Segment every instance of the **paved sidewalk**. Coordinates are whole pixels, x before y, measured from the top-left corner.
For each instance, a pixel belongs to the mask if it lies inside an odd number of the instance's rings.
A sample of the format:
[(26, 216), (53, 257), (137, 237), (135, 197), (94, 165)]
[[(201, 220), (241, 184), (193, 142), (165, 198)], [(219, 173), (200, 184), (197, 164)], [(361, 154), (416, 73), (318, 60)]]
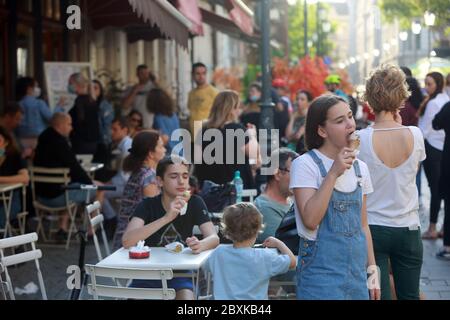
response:
[[(41, 261), (41, 267), (49, 299), (61, 300), (65, 300), (69, 299), (70, 293), (66, 285), (67, 277), (66, 270), (69, 265), (78, 265), (79, 248), (78, 241), (73, 241), (68, 251), (66, 251), (63, 246), (48, 245), (38, 244), (38, 248), (42, 250), (43, 254)], [(424, 261), (422, 271), (421, 286), (421, 290), (426, 299), (435, 300), (450, 300), (450, 261), (443, 261), (436, 258), (435, 254), (442, 245), (442, 240), (433, 241), (423, 240), (424, 250)], [(34, 263), (29, 263), (16, 268), (12, 267), (10, 272), (14, 286), (22, 288), (31, 281), (38, 283), (36, 275)], [(95, 248), (91, 242), (86, 248), (85, 263), (96, 263)], [(428, 208), (429, 200), (429, 190), (427, 186), (425, 177), (423, 177), (424, 184), (423, 187), (422, 208)], [(426, 230), (428, 226), (428, 210), (421, 209), (421, 214), (422, 230)], [(35, 294), (15, 297), (18, 299), (41, 299), (40, 293)], [(439, 216), (439, 222), (438, 227), (442, 226), (443, 216), (442, 211)], [(82, 298), (89, 298), (86, 294)], [(2, 296), (0, 293), (0, 300)]]
[[(423, 240), (424, 252), (424, 261), (422, 269), (421, 282), (421, 289), (426, 298), (430, 300), (450, 300), (450, 261), (443, 260), (436, 258), (436, 253), (443, 245), (442, 239), (437, 240)], [(429, 210), (430, 194), (424, 174), (422, 177), (422, 204), (420, 212), (421, 223), (423, 232), (427, 230), (429, 223)], [(444, 213), (442, 209), (439, 214), (438, 225), (438, 230), (440, 230), (443, 223)]]

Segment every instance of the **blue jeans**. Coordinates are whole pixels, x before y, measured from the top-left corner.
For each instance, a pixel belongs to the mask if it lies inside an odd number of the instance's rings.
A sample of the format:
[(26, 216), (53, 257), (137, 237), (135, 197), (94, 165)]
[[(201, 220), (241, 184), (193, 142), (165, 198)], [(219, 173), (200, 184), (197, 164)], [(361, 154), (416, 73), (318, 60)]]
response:
[[(183, 278), (179, 277), (181, 278), (174, 278), (170, 280), (167, 280), (167, 284), (168, 288), (175, 289), (177, 292), (181, 290), (185, 289), (193, 291), (193, 287), (192, 278)], [(142, 280), (137, 279), (133, 280), (130, 286), (132, 288), (162, 288), (162, 281), (160, 280)]]

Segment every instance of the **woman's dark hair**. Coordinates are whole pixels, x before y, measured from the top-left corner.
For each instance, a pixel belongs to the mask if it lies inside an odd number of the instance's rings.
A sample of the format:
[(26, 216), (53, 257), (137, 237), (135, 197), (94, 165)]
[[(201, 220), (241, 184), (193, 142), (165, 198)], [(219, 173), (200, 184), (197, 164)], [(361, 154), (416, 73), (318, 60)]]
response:
[(322, 95), (314, 100), (308, 110), (305, 127), (305, 143), (308, 150), (317, 149), (321, 147), (324, 143), (324, 139), (318, 134), (318, 130), (319, 126), (324, 126), (327, 119), (329, 109), (341, 102), (348, 103), (345, 99), (339, 96), (335, 95)]
[(414, 77), (408, 77), (406, 80), (409, 90), (411, 93), (411, 95), (408, 100), (411, 104), (416, 110), (419, 109), (420, 106), (424, 99), (424, 97), (418, 82)]
[(19, 154), (19, 151), (18, 147), (12, 137), (10, 133), (4, 128), (0, 126), (0, 136), (2, 136), (5, 140), (6, 143), (7, 141), (7, 147), (6, 145), (5, 152), (6, 156), (10, 156), (14, 154)]
[(262, 92), (262, 86), (258, 83), (253, 83), (248, 87), (251, 88), (255, 88), (257, 91)]
[(16, 97), (17, 101), (21, 101), (20, 100), (27, 95), (27, 91), (29, 87), (34, 87), (36, 82), (35, 79), (34, 79), (30, 77), (21, 77), (23, 78), (19, 78), (16, 83)]
[(301, 89), (297, 91), (297, 98), (300, 94), (304, 94), (307, 98), (308, 102), (309, 102), (313, 101), (313, 97), (311, 93), (310, 92), (306, 90)]
[(141, 120), (139, 126), (140, 127), (144, 126), (143, 125), (143, 117), (142, 113), (136, 110), (133, 110), (129, 113), (128, 118), (129, 119), (130, 119), (134, 116), (132, 115), (137, 115), (139, 116)]
[(132, 144), (132, 148), (129, 150), (130, 154), (124, 159), (123, 168), (124, 171), (133, 173), (137, 171), (141, 168), (149, 153), (155, 150), (157, 146), (160, 136), (158, 132), (153, 130), (147, 130), (138, 133), (133, 140)]
[(147, 98), (147, 109), (150, 113), (154, 113), (155, 115), (160, 114), (170, 117), (175, 113), (175, 106), (173, 100), (167, 92), (160, 88), (154, 88), (149, 91)]
[(101, 102), (104, 98), (104, 88), (101, 82), (97, 80), (93, 80), (93, 83), (97, 84), (99, 86), (100, 90), (100, 94), (98, 98), (97, 99), (98, 102)]
[(442, 74), (438, 72), (432, 72), (428, 74), (425, 76), (431, 78), (435, 81), (436, 85), (436, 90), (426, 98), (424, 100), (419, 108), (418, 112), (419, 116), (423, 116), (424, 114), (429, 101), (433, 100), (435, 98), (440, 94), (443, 92), (444, 86), (444, 78)]
[(171, 165), (177, 164), (181, 164), (185, 165), (189, 170), (190, 166), (190, 165), (188, 161), (184, 158), (180, 156), (176, 155), (165, 156), (162, 160), (160, 160), (157, 166), (156, 172), (156, 176), (161, 178), (162, 179), (163, 179), (168, 167)]

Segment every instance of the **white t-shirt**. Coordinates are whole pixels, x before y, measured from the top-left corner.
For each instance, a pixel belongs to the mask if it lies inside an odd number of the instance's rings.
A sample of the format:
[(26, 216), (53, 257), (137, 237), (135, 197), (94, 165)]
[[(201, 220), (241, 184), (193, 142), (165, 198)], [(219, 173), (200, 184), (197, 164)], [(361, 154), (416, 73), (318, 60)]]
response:
[(360, 151), (358, 158), (364, 161), (368, 165), (374, 190), (367, 198), (368, 221), (370, 225), (378, 225), (392, 227), (415, 227), (420, 226), (418, 193), (416, 185), (416, 176), (418, 169), (419, 162), (423, 161), (426, 157), (423, 137), (419, 128), (412, 126), (409, 129), (413, 135), (414, 139), (414, 146), (413, 151), (409, 158), (402, 164), (398, 167), (393, 169), (386, 166), (377, 156), (373, 148), (372, 139), (374, 131), (371, 127), (360, 131), (361, 144)]
[(441, 151), (444, 149), (445, 134), (444, 130), (434, 130), (432, 126), (432, 122), (435, 116), (440, 112), (442, 108), (450, 99), (445, 93), (440, 93), (435, 98), (428, 102), (423, 116), (419, 118), (418, 126), (422, 130), (423, 136), (428, 143), (435, 148)]
[[(321, 174), (318, 166), (310, 155), (305, 154), (292, 162), (291, 168), (290, 189), (305, 188), (319, 189), (324, 179)], [(353, 165), (352, 168), (345, 171), (343, 175), (338, 178), (335, 185), (335, 189), (342, 192), (352, 192), (356, 190), (358, 181)], [(360, 160), (355, 160), (358, 161), (362, 177), (362, 192), (364, 196), (374, 191), (373, 190), (368, 168), (366, 164)], [(297, 206), (295, 206), (297, 228), (299, 235), (309, 240), (315, 240), (317, 237), (317, 230), (309, 230), (304, 226), (299, 214)], [(327, 172), (330, 170), (335, 160), (329, 158), (316, 149), (313, 150), (322, 161)]]

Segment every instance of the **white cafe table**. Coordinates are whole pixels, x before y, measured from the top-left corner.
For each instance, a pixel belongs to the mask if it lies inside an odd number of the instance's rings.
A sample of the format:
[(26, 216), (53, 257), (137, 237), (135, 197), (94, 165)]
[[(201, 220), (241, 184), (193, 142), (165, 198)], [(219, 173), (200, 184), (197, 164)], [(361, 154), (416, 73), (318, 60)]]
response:
[(4, 229), (0, 229), (3, 233), (4, 234), (4, 238), (8, 238), (8, 234), (12, 235), (12, 230), (10, 223), (10, 218), (11, 208), (14, 190), (22, 188), (24, 193), (25, 191), (24, 189), (25, 185), (21, 183), (15, 183), (13, 184), (0, 184), (0, 200), (2, 200), (3, 208), (4, 206), (5, 218), (5, 224)]
[[(182, 253), (175, 253), (169, 252), (166, 248), (152, 247), (149, 259), (129, 259), (129, 250), (122, 248), (118, 250), (98, 263), (97, 266), (130, 269), (134, 268), (151, 270), (168, 268), (173, 270), (175, 277), (192, 277), (193, 281), (196, 277), (195, 290), (198, 297), (199, 273), (200, 269), (214, 250), (205, 251), (199, 254), (192, 254), (192, 252), (189, 248), (185, 248)], [(185, 271), (185, 273), (176, 273), (175, 271)], [(191, 271), (194, 273), (190, 274), (186, 273), (186, 271)], [(208, 292), (209, 290), (209, 282), (208, 284)]]

